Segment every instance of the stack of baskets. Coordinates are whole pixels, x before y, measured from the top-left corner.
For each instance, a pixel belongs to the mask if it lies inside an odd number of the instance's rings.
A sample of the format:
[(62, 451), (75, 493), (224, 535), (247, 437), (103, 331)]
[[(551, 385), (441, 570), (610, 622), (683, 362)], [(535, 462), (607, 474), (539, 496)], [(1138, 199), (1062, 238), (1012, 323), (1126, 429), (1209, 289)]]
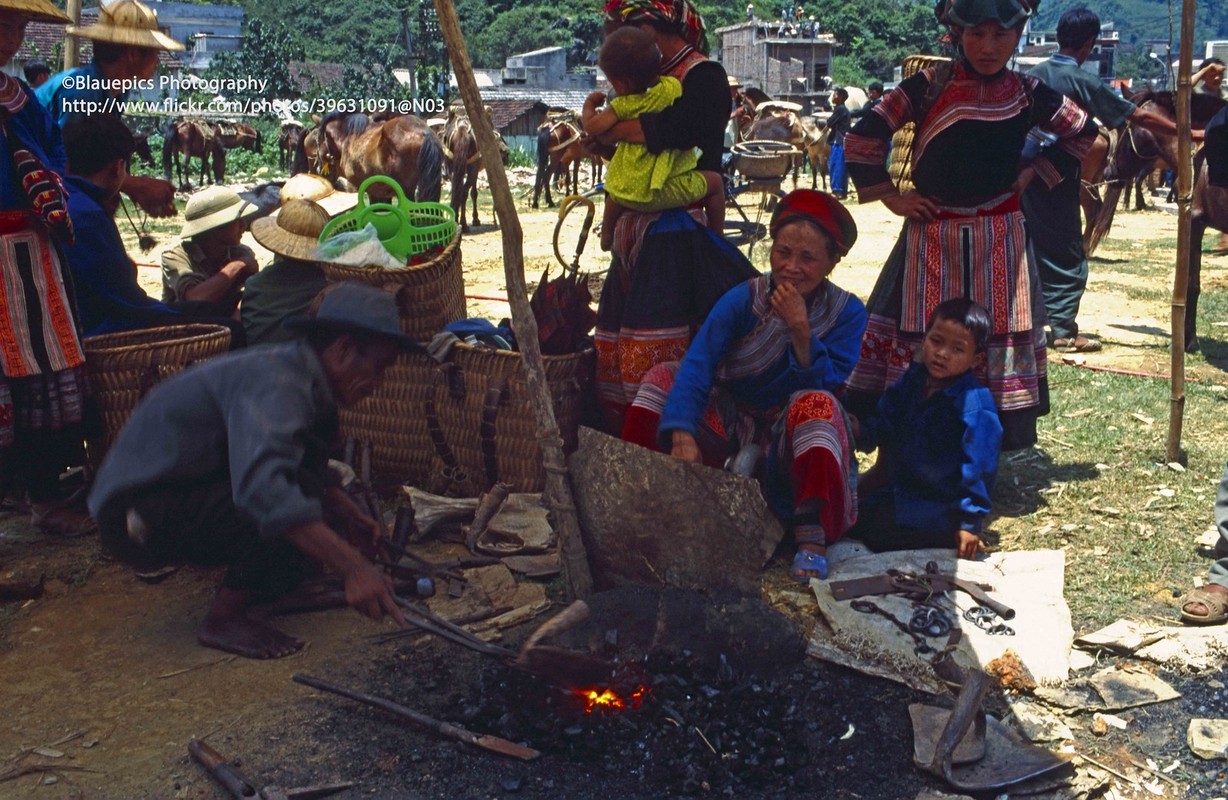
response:
[(192, 364), (225, 353), (230, 347), (230, 332), (226, 327), (206, 324), (187, 324), (110, 333), (88, 338), (82, 342), (95, 399), (101, 413), (103, 425), (103, 441), (96, 457), (100, 458), (111, 445), (138, 403), (152, 387)]
[[(545, 480), (521, 354), (461, 344), (454, 345), (443, 365), (418, 352), (403, 355), (386, 371), (381, 389), (355, 407), (342, 409), (339, 416), (344, 437), (371, 442), (373, 467), (383, 475), (441, 493), (475, 496), (497, 481), (509, 482), (516, 492), (542, 491)], [(425, 344), (447, 324), (466, 317), (460, 232), (452, 225), (452, 235), (442, 252), (425, 262), (398, 269), (369, 266), (322, 265), (330, 282), (358, 281), (396, 292), (404, 333)], [(547, 378), (566, 448), (574, 449), (579, 422), (581, 385), (592, 370), (592, 352), (545, 358)]]
[[(894, 133), (888, 169), (890, 176), (901, 192), (914, 188), (909, 177), (911, 167), (909, 161), (912, 150), (912, 143), (915, 136), (915, 123), (909, 122)], [(903, 78), (909, 77), (928, 67), (932, 67), (951, 60), (945, 57), (922, 55), (913, 55), (904, 59), (901, 73)]]

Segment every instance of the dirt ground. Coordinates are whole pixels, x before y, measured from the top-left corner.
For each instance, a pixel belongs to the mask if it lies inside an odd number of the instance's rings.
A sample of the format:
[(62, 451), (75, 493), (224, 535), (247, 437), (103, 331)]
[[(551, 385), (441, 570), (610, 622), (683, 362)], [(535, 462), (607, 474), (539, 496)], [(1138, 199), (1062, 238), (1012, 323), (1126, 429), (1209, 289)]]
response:
[[(469, 798), (510, 796), (595, 798), (663, 796), (662, 784), (645, 783), (639, 762), (651, 757), (632, 753), (624, 770), (554, 752), (526, 765), (446, 742), (342, 700), (317, 694), (291, 682), (291, 673), (302, 671), (389, 696), (440, 718), (456, 720), (490, 666), (444, 642), (378, 645), (370, 637), (383, 629), (344, 609), (285, 617), (278, 624), (291, 634), (311, 640), (306, 651), (284, 660), (257, 663), (198, 647), (193, 636), (220, 575), (215, 571), (184, 568), (153, 586), (103, 556), (94, 538), (59, 540), (36, 534), (22, 513), (0, 512), (0, 581), (47, 579), (45, 595), (33, 601), (0, 603), (0, 777), (9, 767), (45, 767), (0, 784), (0, 798), (220, 798), (226, 796), (185, 754), (189, 737), (205, 737), (259, 783), (302, 784), (354, 779), (360, 786), (337, 797)], [(797, 674), (826, 688), (814, 704), (809, 756), (794, 782), (779, 782), (765, 792), (729, 792), (730, 796), (910, 798), (930, 783), (911, 768), (905, 708), (912, 692), (825, 665), (810, 664)], [(1175, 239), (1176, 217), (1162, 211), (1127, 215), (1129, 237), (1112, 240), (1097, 259), (1081, 319), (1083, 330), (1105, 338), (1105, 353), (1085, 358), (1089, 365), (1166, 374), (1168, 301), (1131, 299), (1124, 287), (1138, 278), (1113, 269), (1140, 243)], [(506, 316), (499, 232), (489, 223), (475, 229), (462, 245), (470, 315)], [(851, 208), (860, 228), (859, 242), (833, 278), (865, 298), (899, 230), (898, 220), (878, 205)], [(520, 216), (531, 283), (552, 260), (555, 211), (528, 211), (522, 199)], [(1150, 712), (1160, 728), (1187, 716), (1228, 716), (1228, 693), (1221, 691)], [(1222, 795), (1224, 774), (1209, 764), (1206, 773), (1193, 776), (1189, 798)], [(1204, 287), (1222, 283), (1228, 259), (1208, 255), (1204, 268)], [(141, 267), (141, 281), (155, 296), (160, 290), (156, 268)], [(592, 240), (581, 266), (594, 270), (603, 262)], [(141, 264), (158, 264), (158, 251), (133, 256)], [(575, 234), (565, 229), (562, 249), (570, 257)], [(1202, 366), (1206, 379), (1224, 381), (1222, 371)], [(855, 732), (847, 741), (839, 738), (848, 724)]]

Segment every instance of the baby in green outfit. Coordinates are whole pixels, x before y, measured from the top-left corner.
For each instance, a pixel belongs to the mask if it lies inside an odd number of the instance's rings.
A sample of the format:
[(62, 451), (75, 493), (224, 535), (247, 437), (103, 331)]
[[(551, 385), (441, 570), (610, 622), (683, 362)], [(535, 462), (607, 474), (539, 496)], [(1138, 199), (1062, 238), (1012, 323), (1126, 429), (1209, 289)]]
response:
[[(644, 144), (619, 142), (609, 165), (605, 185), (607, 196), (602, 220), (601, 245), (604, 250), (612, 249), (616, 221), (625, 208), (646, 213), (686, 207), (702, 199), (710, 229), (722, 234), (724, 219), (724, 190), (722, 177), (717, 172), (697, 170), (697, 150), (666, 150), (658, 154), (650, 153)], [(582, 112), (583, 124), (588, 135), (600, 136), (622, 120), (637, 119), (641, 114), (657, 112), (672, 105), (682, 94), (681, 83), (673, 77), (659, 76), (660, 52), (652, 36), (641, 29), (629, 26), (616, 30), (606, 37), (598, 56), (598, 63), (617, 94), (603, 110), (597, 110), (607, 98), (603, 92), (592, 92), (586, 100)]]

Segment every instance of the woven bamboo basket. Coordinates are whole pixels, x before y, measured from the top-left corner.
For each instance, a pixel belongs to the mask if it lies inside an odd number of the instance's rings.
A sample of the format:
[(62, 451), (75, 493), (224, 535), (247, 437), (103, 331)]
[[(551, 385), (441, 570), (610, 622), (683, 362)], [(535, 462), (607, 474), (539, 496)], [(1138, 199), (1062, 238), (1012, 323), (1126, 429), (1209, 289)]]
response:
[[(902, 193), (914, 188), (909, 177), (911, 165), (908, 160), (912, 151), (912, 143), (915, 136), (915, 123), (909, 122), (895, 132), (892, 141), (892, 148), (888, 167), (889, 175)], [(951, 60), (945, 57), (922, 55), (912, 55), (904, 59), (902, 66), (902, 77), (907, 78), (926, 68)]]
[(206, 324), (186, 324), (111, 333), (87, 338), (82, 342), (96, 403), (101, 413), (104, 431), (103, 452), (111, 445), (138, 403), (152, 387), (194, 363), (206, 360), (226, 352), (230, 345), (230, 332), (226, 327)]
[[(441, 365), (420, 354), (403, 355), (387, 372), (381, 390), (354, 408), (341, 411), (342, 435), (372, 442), (373, 467), (388, 475), (439, 493), (476, 496), (498, 481), (509, 483), (515, 492), (540, 492), (546, 486), (537, 434), (537, 424), (527, 388), (525, 370), (519, 353), (455, 344), (447, 362)], [(545, 371), (566, 452), (575, 450), (584, 388), (590, 379), (595, 360), (592, 350), (565, 356), (544, 356)]]
[(793, 168), (794, 157), (801, 152), (790, 143), (773, 140), (751, 140), (735, 144), (731, 151), (735, 157), (735, 170), (746, 178), (757, 180), (780, 180)]
[(377, 266), (354, 266), (326, 263), (320, 264), (330, 282), (355, 281), (396, 291), (401, 310), (402, 328), (406, 334), (419, 341), (428, 341), (447, 324), (466, 317), (460, 241), (461, 235), (458, 230), (451, 242), (437, 257), (428, 262), (399, 269), (388, 269)]

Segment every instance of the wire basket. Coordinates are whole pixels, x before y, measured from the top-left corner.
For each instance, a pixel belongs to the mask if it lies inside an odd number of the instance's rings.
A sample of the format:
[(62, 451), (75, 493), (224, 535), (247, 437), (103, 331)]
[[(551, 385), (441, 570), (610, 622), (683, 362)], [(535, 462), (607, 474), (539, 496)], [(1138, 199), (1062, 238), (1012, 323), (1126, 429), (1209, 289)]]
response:
[(751, 140), (734, 144), (731, 151), (735, 157), (735, 168), (744, 177), (757, 180), (782, 179), (793, 168), (796, 156), (801, 152), (790, 143), (773, 140)]

